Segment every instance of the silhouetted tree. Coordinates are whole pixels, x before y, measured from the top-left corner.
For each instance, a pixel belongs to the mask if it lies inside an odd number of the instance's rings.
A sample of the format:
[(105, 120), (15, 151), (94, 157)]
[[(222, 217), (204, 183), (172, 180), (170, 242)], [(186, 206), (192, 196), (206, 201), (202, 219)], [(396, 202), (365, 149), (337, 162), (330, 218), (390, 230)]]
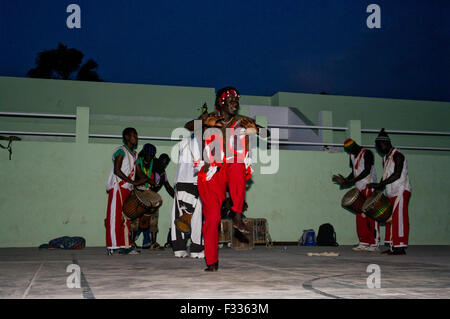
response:
[[(91, 59), (88, 60), (85, 64), (81, 65), (84, 55), (83, 53), (76, 49), (72, 48), (68, 49), (66, 45), (59, 43), (57, 49), (48, 50), (39, 53), (36, 59), (36, 67), (28, 71), (27, 75), (32, 78), (65, 79), (63, 80), (74, 79), (84, 81), (102, 81), (94, 70), (98, 67), (98, 63)], [(72, 74), (77, 71), (76, 76)]]
[(85, 64), (81, 66), (77, 75), (77, 80), (88, 81), (102, 81), (94, 70), (98, 67), (98, 63), (95, 61), (91, 59), (89, 59)]

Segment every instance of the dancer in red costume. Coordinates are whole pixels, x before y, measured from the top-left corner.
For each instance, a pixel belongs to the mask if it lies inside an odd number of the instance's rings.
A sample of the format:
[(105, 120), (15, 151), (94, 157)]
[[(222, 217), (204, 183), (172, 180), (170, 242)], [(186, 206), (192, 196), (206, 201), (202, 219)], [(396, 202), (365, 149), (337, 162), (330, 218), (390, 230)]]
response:
[[(198, 188), (202, 204), (204, 217), (203, 232), (205, 248), (206, 271), (218, 271), (218, 228), (221, 218), (221, 206), (226, 197), (227, 189), (230, 194), (233, 205), (231, 209), (233, 213), (233, 227), (240, 232), (249, 233), (248, 229), (242, 220), (242, 214), (246, 190), (246, 182), (251, 176), (251, 162), (248, 151), (249, 147), (248, 135), (259, 133), (260, 126), (256, 125), (255, 120), (238, 114), (240, 93), (234, 87), (225, 87), (217, 92), (215, 106), (217, 111), (203, 114), (200, 118), (204, 131), (203, 151), (204, 160), (195, 163), (200, 170), (198, 174)], [(194, 130), (194, 120), (184, 126), (190, 130)], [(210, 130), (207, 128), (215, 128)]]

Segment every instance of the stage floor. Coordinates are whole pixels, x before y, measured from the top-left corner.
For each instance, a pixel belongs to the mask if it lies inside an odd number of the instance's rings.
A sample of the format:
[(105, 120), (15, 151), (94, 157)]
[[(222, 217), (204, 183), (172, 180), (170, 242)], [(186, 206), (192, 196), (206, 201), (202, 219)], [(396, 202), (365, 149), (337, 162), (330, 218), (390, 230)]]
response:
[[(218, 272), (210, 273), (204, 272), (205, 264), (204, 259), (175, 258), (171, 249), (160, 251), (142, 250), (141, 255), (119, 255), (107, 256), (104, 248), (86, 248), (78, 251), (60, 250), (39, 250), (35, 248), (0, 248), (0, 298), (136, 298), (207, 299), (244, 298), (300, 298), (304, 299), (317, 298), (450, 298), (450, 246), (410, 246), (406, 256), (388, 256), (375, 252), (356, 252), (351, 250), (351, 246), (329, 247), (306, 247), (288, 246), (286, 251), (280, 245), (269, 248), (258, 246), (253, 250), (239, 251), (228, 248), (220, 248), (220, 267)], [(80, 288), (69, 288), (66, 281), (72, 273), (66, 271), (70, 264), (78, 265), (80, 270)], [(372, 264), (380, 266), (380, 288), (367, 288), (367, 278), (374, 274), (366, 269)], [(339, 252), (339, 257), (307, 256), (307, 252), (325, 252)]]

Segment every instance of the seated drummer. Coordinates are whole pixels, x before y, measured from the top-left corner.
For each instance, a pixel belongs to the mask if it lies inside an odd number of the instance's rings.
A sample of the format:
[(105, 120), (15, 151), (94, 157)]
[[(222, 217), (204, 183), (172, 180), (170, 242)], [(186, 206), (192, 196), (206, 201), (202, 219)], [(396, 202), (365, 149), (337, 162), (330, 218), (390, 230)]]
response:
[[(136, 170), (137, 178), (142, 180), (142, 179), (147, 181), (143, 186), (150, 188), (150, 187), (155, 185), (154, 181), (151, 179), (151, 175), (154, 163), (154, 160), (156, 152), (156, 147), (152, 144), (147, 143), (143, 147), (143, 149), (139, 152), (137, 161), (136, 162)], [(140, 233), (143, 233), (143, 238), (144, 236), (142, 247), (144, 249), (149, 249), (151, 245), (151, 238), (149, 226), (149, 223), (140, 219), (148, 219), (148, 216), (143, 216), (131, 222), (130, 242), (132, 242), (132, 246), (136, 248), (140, 248), (136, 245), (136, 241), (139, 237)]]
[[(352, 139), (347, 139), (344, 143), (344, 150), (349, 154), (350, 160), (350, 167), (352, 168), (352, 172), (345, 178), (341, 175), (333, 175), (332, 180), (337, 183), (343, 188), (349, 187), (355, 185), (365, 198), (369, 198), (373, 191), (373, 190), (367, 187), (368, 184), (376, 181), (376, 173), (374, 165), (374, 156), (372, 151), (363, 148)], [(362, 212), (356, 214), (356, 226), (359, 243), (353, 250), (358, 251), (377, 251), (379, 243), (379, 227), (378, 222), (371, 218), (367, 218)]]
[[(170, 162), (170, 158), (167, 154), (163, 153), (159, 157), (154, 159), (154, 162), (151, 174), (151, 179), (153, 182), (151, 186), (151, 190), (157, 193), (160, 191), (163, 186), (171, 197), (174, 198), (175, 191), (170, 184), (167, 177), (166, 171), (165, 171)], [(161, 206), (156, 209), (155, 213), (151, 215), (150, 222), (150, 228), (151, 238), (152, 242), (149, 248), (150, 250), (164, 249), (157, 242), (158, 225), (159, 209)]]

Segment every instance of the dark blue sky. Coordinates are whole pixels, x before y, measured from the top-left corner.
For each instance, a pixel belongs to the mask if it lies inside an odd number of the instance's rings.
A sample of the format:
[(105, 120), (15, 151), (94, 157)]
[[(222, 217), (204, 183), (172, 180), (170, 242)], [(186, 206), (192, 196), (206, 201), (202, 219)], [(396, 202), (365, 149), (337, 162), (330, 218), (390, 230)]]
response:
[[(37, 1), (11, 0), (0, 0), (0, 34), (1, 40), (0, 75), (24, 77), (29, 69), (33, 67), (37, 53), (57, 47), (58, 42), (82, 51), (86, 59), (91, 58), (100, 63), (97, 71), (103, 80), (113, 82), (212, 87), (217, 88), (233, 84), (245, 95), (271, 95), (279, 91), (310, 93), (326, 92), (341, 95), (450, 101), (450, 1), (422, 0), (373, 0), (369, 1), (347, 0), (272, 1), (266, 0), (217, 1), (85, 0), (41, 0)], [(66, 8), (71, 2), (81, 6), (81, 29), (68, 29)], [(366, 8), (371, 2), (381, 6), (381, 29), (368, 29)]]

